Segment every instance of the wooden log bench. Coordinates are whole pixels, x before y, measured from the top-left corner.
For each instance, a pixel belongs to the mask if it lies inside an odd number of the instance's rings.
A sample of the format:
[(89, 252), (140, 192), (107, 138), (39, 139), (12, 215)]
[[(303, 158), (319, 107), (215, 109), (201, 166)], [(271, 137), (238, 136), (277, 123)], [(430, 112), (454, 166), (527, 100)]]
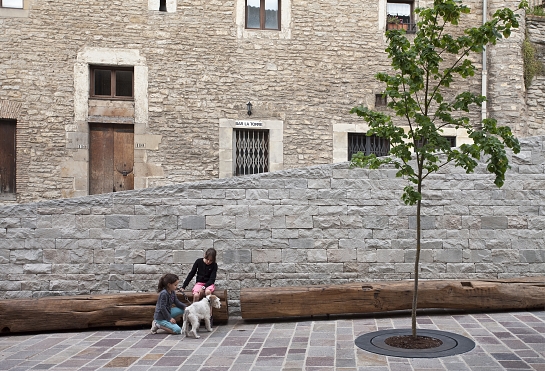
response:
[[(57, 330), (67, 330), (103, 327), (146, 326), (151, 324), (158, 296), (158, 293), (126, 293), (122, 294), (57, 296), (39, 298), (19, 299), (0, 299), (0, 333), (35, 332)], [(216, 290), (215, 295), (219, 297), (221, 302), (221, 308), (213, 310), (213, 325), (228, 323), (228, 316), (227, 290)], [(179, 292), (178, 297), (184, 304), (189, 304)], [(189, 300), (192, 300), (188, 292)]]
[[(343, 314), (357, 314), (412, 309), (412, 304), (414, 281), (382, 281), (376, 282), (329, 285), (278, 287), (242, 288), (240, 295), (241, 315), (242, 319), (262, 319)], [(423, 280), (419, 281), (418, 308), (480, 310), (545, 309), (545, 276), (499, 280)]]

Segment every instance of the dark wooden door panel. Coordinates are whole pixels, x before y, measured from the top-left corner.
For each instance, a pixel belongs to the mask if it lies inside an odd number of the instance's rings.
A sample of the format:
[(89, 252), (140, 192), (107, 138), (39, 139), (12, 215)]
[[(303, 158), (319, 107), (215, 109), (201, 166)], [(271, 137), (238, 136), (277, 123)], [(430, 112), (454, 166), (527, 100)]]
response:
[(16, 144), (15, 140), (16, 136), (16, 120), (0, 120), (0, 193), (15, 193), (16, 179)]
[(89, 165), (90, 171), (89, 194), (97, 194), (134, 189), (134, 176), (133, 172), (134, 158), (134, 130), (132, 125), (98, 124), (90, 124), (90, 161)]

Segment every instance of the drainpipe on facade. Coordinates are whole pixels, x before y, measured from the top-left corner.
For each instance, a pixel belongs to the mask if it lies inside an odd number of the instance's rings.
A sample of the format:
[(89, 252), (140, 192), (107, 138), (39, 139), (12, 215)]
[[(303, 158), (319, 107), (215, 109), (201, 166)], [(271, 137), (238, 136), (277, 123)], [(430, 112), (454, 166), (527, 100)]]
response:
[[(482, 96), (487, 97), (487, 54), (486, 46), (485, 44), (482, 54)], [(487, 119), (487, 101), (483, 101), (481, 108), (481, 120)], [(483, 0), (483, 14), (482, 18), (483, 26), (487, 21), (487, 0)]]

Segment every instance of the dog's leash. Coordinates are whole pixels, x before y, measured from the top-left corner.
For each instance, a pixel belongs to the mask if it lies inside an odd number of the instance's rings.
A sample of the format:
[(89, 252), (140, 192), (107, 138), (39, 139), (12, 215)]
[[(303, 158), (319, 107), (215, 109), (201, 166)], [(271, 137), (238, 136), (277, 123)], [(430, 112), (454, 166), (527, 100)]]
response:
[(186, 301), (190, 306), (192, 303), (187, 296), (183, 290), (179, 288), (177, 288), (176, 291), (182, 294), (185, 301)]

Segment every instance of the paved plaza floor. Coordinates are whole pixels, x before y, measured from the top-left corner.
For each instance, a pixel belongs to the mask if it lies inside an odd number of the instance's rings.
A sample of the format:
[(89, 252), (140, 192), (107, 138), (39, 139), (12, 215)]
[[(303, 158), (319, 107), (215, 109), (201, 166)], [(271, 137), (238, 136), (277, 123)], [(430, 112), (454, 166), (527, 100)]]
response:
[[(444, 370), (455, 371), (493, 371), (504, 370), (545, 371), (545, 311), (518, 311), (514, 312), (472, 313), (427, 312), (418, 317), (419, 328), (449, 331), (471, 338), (477, 344), (473, 350), (460, 355), (429, 359), (388, 357), (361, 350), (354, 343), (359, 335), (379, 330), (410, 327), (410, 313), (371, 316), (317, 318), (305, 320), (248, 322), (233, 316), (227, 325), (216, 326), (211, 333), (201, 328), (199, 339), (187, 338), (180, 335), (150, 334), (149, 329), (115, 329), (0, 336), (0, 370), (79, 370), (236, 371), (293, 371), (297, 370), (382, 371)], [(38, 317), (28, 321), (40, 321)]]

